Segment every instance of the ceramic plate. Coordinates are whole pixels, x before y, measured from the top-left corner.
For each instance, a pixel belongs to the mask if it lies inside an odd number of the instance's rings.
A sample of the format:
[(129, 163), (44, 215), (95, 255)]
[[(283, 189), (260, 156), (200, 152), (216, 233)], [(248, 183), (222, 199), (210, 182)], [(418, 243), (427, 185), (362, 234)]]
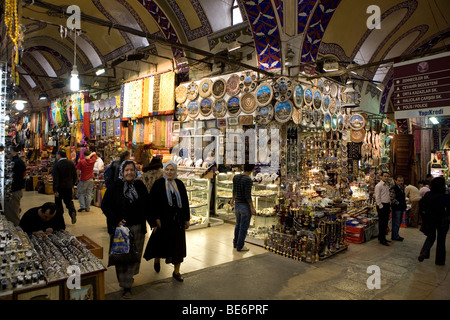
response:
[(301, 123), (302, 119), (302, 110), (300, 109), (294, 108), (293, 112), (292, 117), (293, 122), (298, 125), (299, 124)]
[(273, 91), (271, 87), (268, 83), (262, 83), (257, 87), (256, 92), (256, 99), (257, 103), (259, 106), (263, 106), (267, 105), (271, 102), (273, 95)]
[(105, 104), (103, 99), (99, 101), (99, 110), (101, 110), (101, 111), (105, 109)]
[(182, 85), (181, 85), (177, 87), (175, 91), (175, 99), (178, 104), (184, 103), (186, 101), (187, 97), (187, 90), (186, 86)]
[(317, 90), (314, 92), (313, 105), (316, 110), (319, 110), (321, 108), (322, 102), (322, 95), (319, 90)]
[(113, 108), (115, 108), (117, 104), (116, 101), (116, 97), (111, 97), (110, 100), (110, 104), (111, 108), (115, 109)]
[(340, 133), (341, 132), (344, 130), (344, 119), (343, 115), (339, 115), (337, 119), (337, 129)]
[(228, 113), (230, 116), (237, 116), (240, 112), (241, 111), (240, 104), (240, 100), (238, 97), (232, 96), (234, 97), (230, 97), (227, 103), (227, 107)]
[(194, 82), (193, 82), (189, 84), (187, 88), (187, 98), (192, 101), (196, 99), (198, 96), (198, 85)]
[(327, 94), (327, 96), (324, 96), (322, 104), (322, 108), (324, 112), (328, 111), (329, 110), (330, 102), (330, 98)]
[(200, 114), (205, 117), (209, 116), (212, 112), (212, 102), (209, 98), (205, 98), (201, 100), (200, 105)]
[(192, 118), (195, 118), (199, 113), (199, 105), (197, 101), (192, 101), (188, 103), (187, 108), (188, 115)]
[(274, 113), (274, 109), (271, 103), (270, 105), (261, 106), (257, 107), (256, 110), (255, 122), (259, 124), (266, 124), (270, 123), (273, 119)]
[(221, 98), (225, 95), (226, 91), (226, 82), (224, 79), (218, 78), (220, 79), (215, 80), (212, 86), (212, 93), (213, 97), (217, 99)]
[(242, 97), (240, 101), (241, 109), (246, 113), (252, 113), (256, 108), (257, 104), (255, 96), (250, 92), (246, 92)]
[(186, 120), (188, 113), (187, 114), (187, 109), (185, 104), (178, 104), (177, 107), (176, 112), (177, 120), (183, 122)]
[(355, 130), (352, 129), (351, 132), (351, 136), (352, 142), (358, 143), (363, 141), (366, 134), (366, 133), (365, 129)]
[(330, 132), (331, 128), (331, 115), (329, 113), (325, 113), (327, 114), (324, 114), (323, 127), (326, 132)]
[(330, 93), (331, 97), (336, 98), (338, 93), (338, 85), (336, 83), (332, 83), (330, 86)]
[(231, 75), (227, 81), (226, 86), (226, 92), (229, 94), (227, 95), (233, 96), (237, 95), (240, 91), (240, 79), (238, 75), (234, 74), (232, 75)]
[(98, 111), (100, 107), (99, 101), (97, 100), (98, 101), (94, 101), (94, 111)]
[(310, 88), (306, 88), (304, 92), (304, 101), (307, 106), (308, 106), (312, 105), (313, 101), (313, 93), (311, 89)]
[(360, 114), (354, 114), (350, 116), (349, 123), (351, 129), (355, 130), (359, 130), (365, 128), (366, 124), (366, 119)]
[(281, 102), (289, 100), (292, 95), (293, 91), (293, 81), (286, 77), (281, 77), (279, 78), (278, 78), (274, 85), (274, 96), (276, 100)]
[(247, 71), (249, 72), (246, 72), (239, 77), (240, 78), (240, 82), (239, 86), (241, 91), (246, 93), (252, 91), (256, 88), (257, 85), (256, 80), (256, 74), (253, 72)]
[(304, 90), (301, 84), (297, 84), (294, 89), (293, 98), (294, 104), (297, 108), (301, 108), (303, 106), (304, 102)]
[(333, 131), (337, 131), (338, 127), (338, 118), (336, 114), (332, 114), (331, 119), (331, 128)]
[(283, 123), (284, 123), (290, 120), (293, 112), (293, 106), (290, 100), (282, 102), (280, 101), (275, 104), (274, 111), (275, 118), (278, 122)]
[(213, 109), (213, 113), (214, 117), (219, 118), (223, 118), (225, 115), (227, 111), (227, 104), (225, 100), (221, 98), (222, 99), (218, 99), (214, 102)]
[(199, 87), (199, 93), (200, 97), (205, 98), (210, 96), (212, 91), (212, 80), (208, 79), (204, 79), (200, 82)]

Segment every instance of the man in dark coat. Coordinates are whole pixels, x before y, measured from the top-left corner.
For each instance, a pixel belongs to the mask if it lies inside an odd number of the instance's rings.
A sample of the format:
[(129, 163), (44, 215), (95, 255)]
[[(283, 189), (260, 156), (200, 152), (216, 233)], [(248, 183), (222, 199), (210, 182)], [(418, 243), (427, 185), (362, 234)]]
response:
[(406, 199), (404, 183), (404, 179), (402, 176), (398, 176), (395, 180), (395, 184), (391, 187), (390, 191), (391, 197), (392, 219), (392, 228), (391, 239), (397, 241), (402, 241), (405, 239), (399, 235), (399, 232), (403, 216), (403, 214), (407, 207), (406, 203)]
[(72, 225), (76, 223), (76, 212), (73, 201), (73, 187), (77, 182), (78, 178), (75, 165), (73, 162), (67, 159), (66, 152), (63, 150), (58, 150), (56, 157), (57, 161), (54, 167), (52, 172), (53, 176), (53, 186), (55, 197), (55, 203), (57, 207), (57, 219), (63, 219), (64, 208), (63, 207), (63, 201), (67, 208), (72, 221)]
[(61, 221), (60, 219), (55, 219), (57, 210), (56, 204), (51, 202), (45, 202), (42, 206), (29, 209), (22, 217), (19, 224), (23, 231), (30, 235), (34, 234), (37, 235), (46, 235), (55, 231), (65, 229), (65, 225)]
[(26, 173), (26, 165), (19, 156), (20, 148), (19, 146), (12, 146), (8, 155), (10, 157), (13, 164), (12, 174), (11, 197), (8, 201), (5, 201), (5, 216), (9, 222), (10, 220), (16, 227), (19, 223), (20, 219), (20, 203), (23, 196), (23, 190), (25, 187), (25, 181), (24, 177)]

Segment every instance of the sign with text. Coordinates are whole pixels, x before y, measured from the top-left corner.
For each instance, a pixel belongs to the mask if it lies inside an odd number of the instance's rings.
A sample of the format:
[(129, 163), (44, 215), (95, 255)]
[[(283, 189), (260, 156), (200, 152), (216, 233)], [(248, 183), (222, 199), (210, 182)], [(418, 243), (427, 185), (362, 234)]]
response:
[(394, 64), (394, 91), (392, 97), (395, 112), (402, 111), (445, 107), (450, 105), (450, 51), (442, 54), (437, 55)]

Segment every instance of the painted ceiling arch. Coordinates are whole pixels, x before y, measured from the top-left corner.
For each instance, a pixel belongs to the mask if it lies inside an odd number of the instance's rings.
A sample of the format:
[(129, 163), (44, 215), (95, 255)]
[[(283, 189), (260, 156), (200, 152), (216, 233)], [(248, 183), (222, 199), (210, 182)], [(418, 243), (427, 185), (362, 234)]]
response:
[[(236, 38), (224, 36), (225, 41), (251, 39), (256, 67), (277, 73), (281, 69), (287, 45), (295, 50), (295, 65), (314, 64), (325, 57), (334, 56), (340, 61), (368, 63), (450, 44), (448, 34), (450, 19), (445, 17), (450, 11), (450, 1), (446, 0), (339, 0), (237, 0), (243, 19), (241, 31), (235, 32)], [(82, 21), (82, 32), (77, 39), (77, 65), (82, 73), (93, 73), (97, 67), (104, 66), (120, 58), (142, 50), (176, 61), (185, 55), (203, 59), (200, 54), (189, 52), (186, 45), (210, 52), (214, 49), (214, 38), (216, 34), (226, 35), (227, 26), (231, 31), (231, 7), (234, 0), (78, 0), (77, 4), (83, 13), (112, 24), (109, 28), (87, 21)], [(38, 95), (37, 91), (51, 87), (42, 76), (68, 77), (73, 63), (73, 37), (70, 33), (62, 37), (61, 28), (65, 26), (67, 16), (36, 3), (63, 7), (73, 3), (66, 0), (46, 0), (36, 1), (26, 0), (22, 13), (22, 22), (26, 27), (23, 55), (22, 77), (28, 85), (29, 96)], [(377, 66), (360, 72), (364, 77), (382, 82), (386, 85), (381, 99), (388, 101), (392, 74), (389, 68), (381, 72)], [(369, 16), (365, 9), (376, 3), (381, 9), (382, 30), (368, 29), (365, 23)], [(157, 41), (116, 29), (113, 25), (122, 25), (167, 41)], [(178, 43), (186, 46), (173, 46), (169, 43)], [(54, 89), (55, 94), (62, 91)]]

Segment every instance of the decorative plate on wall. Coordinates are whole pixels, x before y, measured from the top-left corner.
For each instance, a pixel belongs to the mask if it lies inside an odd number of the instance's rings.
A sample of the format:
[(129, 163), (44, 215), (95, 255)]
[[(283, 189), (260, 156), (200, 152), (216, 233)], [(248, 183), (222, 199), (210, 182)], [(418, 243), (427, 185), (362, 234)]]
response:
[(366, 119), (360, 114), (354, 114), (350, 116), (349, 123), (351, 129), (355, 130), (359, 130), (365, 128), (366, 124)]
[(220, 78), (216, 80), (215, 80), (212, 86), (212, 93), (213, 97), (217, 99), (221, 98), (225, 95), (226, 91), (226, 82), (224, 79)]
[(199, 105), (197, 101), (192, 101), (188, 103), (187, 108), (188, 115), (192, 118), (195, 118), (199, 113)]
[(96, 101), (94, 101), (94, 111), (98, 111), (100, 109), (100, 105), (98, 100)]
[(201, 100), (200, 105), (200, 114), (205, 117), (209, 116), (212, 112), (212, 102), (209, 98), (205, 98)]
[(323, 99), (322, 106), (323, 111), (325, 111), (325, 112), (329, 110), (330, 102), (330, 98), (327, 94)]
[(273, 87), (274, 87), (274, 96), (276, 100), (281, 102), (289, 100), (292, 95), (293, 91), (293, 81), (286, 77), (279, 77), (276, 81)]
[(336, 114), (332, 114), (331, 119), (331, 128), (333, 131), (337, 131), (338, 127), (338, 118)]
[(330, 132), (331, 128), (331, 115), (329, 113), (325, 113), (327, 114), (324, 114), (323, 125), (323, 127), (326, 132)]
[(246, 113), (251, 113), (256, 109), (257, 105), (256, 99), (252, 92), (247, 92), (242, 96), (240, 101), (241, 109)]
[(341, 132), (344, 130), (344, 117), (343, 115), (339, 115), (337, 119), (337, 129), (340, 133)]
[(300, 109), (296, 108), (295, 107), (293, 111), (292, 118), (293, 122), (298, 125), (299, 124), (301, 123), (302, 119), (302, 114), (304, 112)]
[(177, 120), (182, 122), (186, 120), (188, 113), (187, 114), (187, 109), (185, 104), (178, 104), (176, 110), (176, 116)]
[(212, 80), (208, 79), (204, 79), (200, 82), (199, 87), (199, 96), (205, 98), (210, 96), (212, 91)]
[(246, 93), (254, 90), (257, 86), (256, 79), (256, 75), (254, 72), (248, 71), (246, 72), (240, 76), (240, 82), (239, 86), (241, 91)]
[(216, 100), (215, 101), (212, 108), (214, 117), (218, 118), (222, 118), (226, 115), (227, 109), (227, 104), (225, 100), (221, 98)]
[(262, 83), (257, 87), (256, 92), (256, 97), (257, 103), (259, 106), (263, 106), (267, 105), (271, 102), (273, 95), (273, 91), (271, 87), (268, 83)]
[(323, 94), (326, 95), (330, 95), (331, 93), (331, 83), (332, 85), (331, 81), (327, 80), (324, 81)]
[(352, 142), (358, 143), (363, 141), (365, 137), (366, 133), (365, 129), (355, 130), (352, 129), (351, 132), (351, 138)]
[(312, 105), (313, 101), (313, 93), (311, 89), (312, 88), (306, 88), (304, 92), (304, 101), (307, 106), (308, 106)]
[(239, 124), (242, 125), (253, 125), (253, 115), (240, 115), (239, 118)]
[(283, 123), (284, 123), (290, 120), (293, 112), (293, 107), (294, 109), (292, 102), (289, 100), (285, 101), (279, 101), (275, 104), (274, 111), (275, 118), (278, 122)]
[(335, 83), (331, 83), (330, 88), (330, 93), (331, 97), (336, 98), (338, 93), (338, 85)]
[(241, 111), (240, 104), (240, 100), (238, 97), (234, 96), (232, 97), (230, 97), (227, 103), (227, 107), (228, 113), (230, 116), (237, 116), (240, 112)]
[(301, 84), (297, 84), (294, 88), (293, 99), (294, 104), (297, 108), (301, 108), (303, 106), (304, 102), (304, 90)]
[(99, 102), (99, 108), (100, 110), (104, 110), (105, 108), (105, 104), (103, 99), (102, 98)]
[(256, 111), (255, 122), (259, 124), (267, 124), (273, 120), (274, 113), (274, 109), (271, 103), (270, 105), (256, 107)]
[(317, 90), (314, 92), (313, 105), (316, 110), (319, 110), (321, 108), (322, 102), (322, 95), (319, 90)]
[(193, 100), (195, 100), (198, 96), (198, 85), (194, 82), (193, 82), (189, 84), (187, 88), (187, 98), (192, 101)]
[(331, 98), (330, 101), (328, 111), (332, 114), (337, 113), (337, 100), (335, 98)]
[(226, 92), (229, 94), (227, 95), (233, 96), (237, 95), (240, 91), (240, 79), (238, 75), (234, 74), (232, 75), (231, 75), (227, 81), (226, 86)]
[(324, 83), (321, 79), (317, 79), (316, 86), (317, 84), (317, 88), (322, 94), (324, 91)]

